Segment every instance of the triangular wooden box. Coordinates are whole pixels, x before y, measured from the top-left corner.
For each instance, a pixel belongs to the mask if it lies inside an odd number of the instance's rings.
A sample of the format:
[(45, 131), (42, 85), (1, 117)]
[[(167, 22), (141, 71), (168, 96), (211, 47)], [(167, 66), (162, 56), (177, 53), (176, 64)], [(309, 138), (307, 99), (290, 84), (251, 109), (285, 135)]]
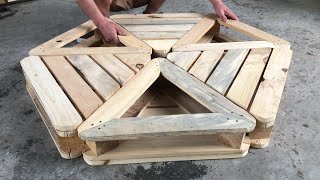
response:
[[(61, 155), (65, 158), (73, 158), (82, 155), (87, 163), (93, 165), (187, 160), (233, 158), (242, 157), (246, 155), (250, 146), (263, 149), (268, 144), (284, 87), (292, 53), (288, 42), (242, 23), (230, 20), (224, 23), (211, 14), (205, 16), (194, 13), (184, 14), (122, 15), (115, 15), (110, 18), (128, 30), (127, 36), (118, 36), (123, 46), (118, 47), (105, 43), (91, 20), (41, 45), (30, 51), (30, 56), (21, 61), (27, 84), (27, 88)], [(239, 33), (240, 37), (251, 38), (245, 41), (233, 38), (234, 33)], [(90, 36), (79, 43), (75, 41), (83, 35)], [(222, 33), (225, 27), (236, 32)]]

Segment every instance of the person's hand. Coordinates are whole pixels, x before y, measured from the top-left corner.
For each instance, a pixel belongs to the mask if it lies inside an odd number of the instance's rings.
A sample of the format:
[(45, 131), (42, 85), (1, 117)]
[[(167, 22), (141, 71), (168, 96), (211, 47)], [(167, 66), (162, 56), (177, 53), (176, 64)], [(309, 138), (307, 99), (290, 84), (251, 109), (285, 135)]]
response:
[(227, 18), (232, 18), (230, 19), (237, 20), (238, 22), (238, 18), (233, 12), (233, 11), (228, 8), (223, 2), (219, 1), (220, 2), (213, 3), (214, 9), (217, 14), (222, 20), (224, 22), (228, 21), (227, 20)]
[(126, 31), (123, 28), (112, 21), (108, 19), (103, 20), (105, 21), (100, 22), (97, 26), (104, 38), (108, 43), (120, 44), (119, 40), (117, 36), (118, 35), (126, 35)]

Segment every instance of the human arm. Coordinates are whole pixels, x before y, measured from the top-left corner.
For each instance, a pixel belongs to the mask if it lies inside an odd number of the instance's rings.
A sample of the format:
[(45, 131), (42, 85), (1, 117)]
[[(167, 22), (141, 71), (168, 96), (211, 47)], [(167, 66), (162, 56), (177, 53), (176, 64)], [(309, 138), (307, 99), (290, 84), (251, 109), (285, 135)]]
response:
[(238, 20), (238, 17), (234, 14), (232, 10), (227, 7), (222, 1), (223, 0), (210, 0), (211, 4), (213, 5), (214, 9), (217, 14), (222, 20), (222, 21), (226, 22), (228, 17), (234, 20)]

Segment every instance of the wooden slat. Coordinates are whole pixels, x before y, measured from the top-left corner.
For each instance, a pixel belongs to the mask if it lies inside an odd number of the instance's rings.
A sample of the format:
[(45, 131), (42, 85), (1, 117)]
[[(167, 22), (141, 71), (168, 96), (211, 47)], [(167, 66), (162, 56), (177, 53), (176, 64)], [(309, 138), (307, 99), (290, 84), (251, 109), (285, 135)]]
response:
[(203, 14), (197, 13), (165, 13), (161, 14), (121, 14), (113, 15), (109, 18), (113, 19), (117, 19), (124, 18), (124, 19), (131, 18), (144, 18), (142, 19), (149, 18), (188, 18), (203, 17)]
[(230, 133), (244, 133), (249, 131), (252, 129), (248, 125), (248, 121), (243, 119), (239, 119), (235, 116), (230, 116), (223, 113), (205, 113), (203, 114), (196, 114), (168, 115), (144, 117), (126, 118), (115, 119), (102, 123), (95, 127), (80, 133), (81, 138), (85, 140), (92, 141), (126, 140), (129, 139), (145, 138), (156, 137), (171, 136), (194, 135), (214, 134), (227, 132)]
[(225, 94), (233, 81), (239, 70), (249, 51), (249, 49), (235, 49), (233, 50), (229, 50), (225, 55), (219, 64), (213, 72), (209, 78), (206, 83), (217, 91), (223, 95), (225, 95)]
[(220, 25), (217, 23), (215, 23), (211, 29), (204, 35), (203, 36), (200, 40), (196, 42), (197, 44), (206, 43), (211, 43), (213, 41), (213, 37), (219, 33), (220, 29)]
[(196, 62), (194, 64), (190, 70), (189, 73), (193, 75), (197, 78), (203, 82), (205, 82), (215, 67), (219, 61), (224, 52), (223, 50), (217, 50), (215, 51), (204, 51), (200, 56)]
[(267, 48), (262, 48), (264, 49), (253, 49), (251, 50), (240, 71), (229, 90), (227, 94), (227, 97), (237, 104), (245, 109), (247, 109), (248, 106), (256, 89), (262, 73), (267, 62), (270, 54), (271, 53), (271, 49)]
[(150, 32), (167, 31), (187, 31), (191, 29), (194, 25), (195, 24), (179, 24), (175, 25), (123, 25), (123, 27), (129, 31), (133, 32), (140, 31)]
[(119, 142), (117, 141), (110, 141), (100, 142), (96, 142), (86, 141), (86, 143), (95, 156), (98, 156), (103, 154), (115, 148), (119, 145)]
[(75, 108), (59, 86), (49, 71), (39, 57), (35, 56), (31, 56), (26, 58), (21, 61), (21, 65), (26, 77), (33, 87), (44, 109), (51, 121), (54, 128), (60, 131), (73, 131), (82, 123), (82, 119), (78, 112), (77, 112)]
[(108, 121), (114, 118), (118, 118), (122, 116), (139, 98), (153, 83), (160, 75), (159, 61), (152, 60), (128, 82), (108, 100), (79, 127), (78, 130), (80, 137), (83, 132), (100, 124)]
[(75, 55), (73, 56), (67, 56), (67, 58), (72, 65), (76, 67), (86, 80), (97, 93), (105, 100), (109, 99), (120, 87), (120, 85), (111, 77), (87, 55)]
[(151, 55), (147, 54), (114, 54), (115, 58), (116, 57), (129, 67), (135, 72), (137, 72), (145, 66), (151, 59)]
[(240, 33), (254, 38), (258, 40), (270, 41), (275, 43), (278, 44), (290, 45), (289, 42), (286, 41), (282, 39), (267, 33), (263, 31), (248, 25), (243, 23), (239, 21), (232, 20), (228, 20), (226, 23), (218, 19), (219, 24), (220, 24)]
[(200, 21), (194, 26), (193, 26), (191, 30), (184, 35), (173, 47), (173, 49), (181, 48), (182, 47), (186, 45), (192, 44), (197, 42), (213, 27), (216, 22), (216, 21), (213, 15), (212, 14), (208, 14), (210, 15), (207, 15)]
[[(147, 108), (142, 110), (138, 115), (138, 117), (142, 117), (157, 116), (169, 115), (186, 114), (190, 114), (190, 113), (179, 107), (161, 107), (157, 108)], [(161, 120), (161, 119), (162, 118), (158, 119)]]
[(146, 54), (151, 54), (153, 50), (149, 49), (138, 48), (128, 47), (75, 47), (77, 48), (72, 47), (70, 48), (38, 48), (34, 49), (29, 52), (29, 55), (46, 56), (58, 56), (73, 55), (77, 55), (98, 54), (131, 54), (135, 53)]
[(272, 126), (275, 120), (278, 111), (281, 98), (283, 92), (290, 63), (292, 55), (292, 51), (286, 48), (274, 48), (269, 61), (265, 71), (263, 75), (263, 80), (260, 84), (252, 104), (250, 109), (250, 113), (252, 113), (257, 119), (260, 122), (259, 125), (268, 127)]
[(170, 52), (172, 47), (178, 40), (179, 39), (169, 39), (165, 40), (144, 40), (147, 44), (153, 48), (153, 55), (159, 57), (166, 57), (169, 52)]
[(239, 117), (239, 119), (246, 119), (248, 124), (249, 131), (254, 129), (255, 123), (255, 119), (247, 112), (234, 104), (214, 90), (199, 80), (183, 70), (179, 68), (166, 59), (159, 58), (160, 62), (161, 72), (164, 77), (176, 86), (186, 93), (212, 112), (220, 112), (229, 114), (230, 113), (235, 116)]
[(113, 18), (112, 20), (117, 23), (123, 25), (142, 25), (146, 24), (151, 25), (162, 25), (167, 24), (165, 25), (172, 24), (194, 24), (198, 22), (198, 21), (202, 19), (202, 17), (198, 17), (182, 18), (178, 17), (174, 18), (170, 18), (166, 17), (160, 18), (147, 17), (145, 18)]
[(172, 31), (154, 32), (139, 31), (135, 32), (132, 32), (134, 35), (141, 39), (146, 40), (150, 40), (167, 39), (178, 39), (182, 37), (187, 31)]
[[(140, 39), (138, 38), (130, 32), (128, 31), (126, 31), (126, 35), (124, 36), (122, 36), (118, 35), (119, 41), (124, 45), (128, 47), (131, 47), (144, 49), (148, 51), (148, 52), (152, 52), (152, 48)], [(137, 51), (136, 53), (138, 53)]]
[(67, 94), (73, 103), (84, 117), (87, 118), (99, 107), (104, 103), (102, 101), (97, 95), (68, 62), (64, 57), (60, 56), (51, 56), (49, 57), (42, 57), (45, 63)]
[(273, 42), (261, 41), (247, 41), (245, 42), (231, 42), (217, 43), (197, 44), (192, 44), (184, 46), (180, 48), (173, 49), (173, 51), (208, 51), (220, 49), (226, 50), (235, 49), (247, 49), (266, 48), (273, 48), (276, 46)]
[(98, 64), (113, 77), (114, 81), (115, 80), (122, 86), (135, 74), (129, 67), (124, 64), (112, 54), (101, 54), (97, 55), (97, 54), (91, 56), (96, 63)]
[(195, 51), (193, 52), (173, 52), (168, 54), (167, 59), (169, 60), (178, 66), (187, 71), (190, 69), (193, 64), (197, 59), (200, 56), (201, 52), (202, 51)]
[(213, 38), (217, 41), (220, 42), (238, 42), (242, 40), (232, 37), (231, 36), (221, 32), (218, 33), (220, 34), (218, 34)]

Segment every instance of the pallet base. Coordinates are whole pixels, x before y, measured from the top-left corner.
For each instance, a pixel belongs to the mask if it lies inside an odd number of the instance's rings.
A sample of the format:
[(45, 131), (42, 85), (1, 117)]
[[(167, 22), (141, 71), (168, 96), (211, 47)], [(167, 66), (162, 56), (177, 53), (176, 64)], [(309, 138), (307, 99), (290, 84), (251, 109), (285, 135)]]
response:
[(236, 158), (244, 157), (248, 152), (250, 145), (250, 141), (248, 137), (246, 137), (242, 144), (240, 149), (236, 149), (220, 143), (212, 136), (186, 136), (176, 137), (154, 138), (139, 140), (130, 140), (121, 142), (119, 146), (104, 154), (96, 157), (92, 151), (88, 151), (82, 154), (84, 159), (89, 165), (100, 165), (123, 164), (140, 163), (155, 162), (174, 161), (197, 160), (215, 159)]

